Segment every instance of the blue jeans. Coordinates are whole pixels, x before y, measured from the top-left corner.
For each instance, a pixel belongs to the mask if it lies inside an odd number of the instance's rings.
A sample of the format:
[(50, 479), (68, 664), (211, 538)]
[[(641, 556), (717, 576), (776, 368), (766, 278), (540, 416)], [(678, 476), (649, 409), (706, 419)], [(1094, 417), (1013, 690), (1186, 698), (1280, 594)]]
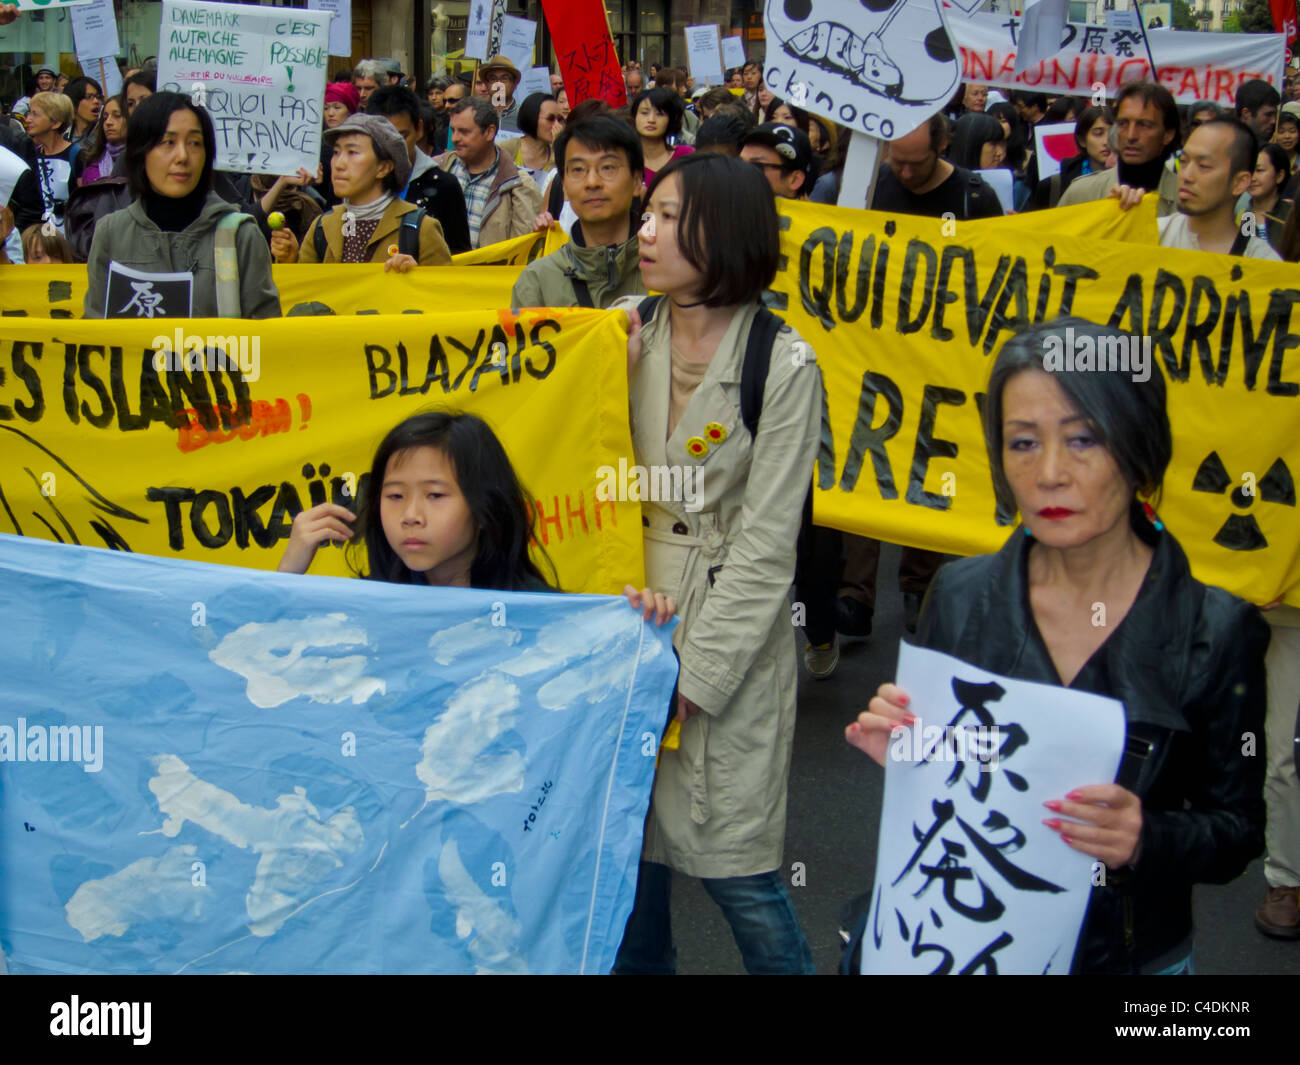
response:
[[(815, 970), (810, 949), (779, 870), (750, 876), (718, 879), (700, 878), (707, 892), (721, 908), (730, 925), (748, 974), (813, 974)], [(672, 942), (669, 903), (672, 871), (663, 864), (641, 861), (634, 905), (614, 967), (615, 974), (675, 974), (677, 953)]]

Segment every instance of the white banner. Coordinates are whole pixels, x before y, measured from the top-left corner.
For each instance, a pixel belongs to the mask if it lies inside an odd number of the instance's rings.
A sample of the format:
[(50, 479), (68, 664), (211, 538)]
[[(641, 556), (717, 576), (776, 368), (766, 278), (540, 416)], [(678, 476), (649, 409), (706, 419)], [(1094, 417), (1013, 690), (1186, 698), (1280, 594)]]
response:
[(328, 34), (329, 12), (175, 0), (164, 0), (158, 55), (159, 63), (157, 82), (159, 89), (189, 93), (210, 112), (215, 128), (217, 148), (216, 168), (228, 171), (281, 175), (294, 173), (300, 166), (313, 173), (319, 164), (324, 89), (329, 51)]
[[(529, 70), (533, 67), (533, 58), (537, 33), (537, 23), (533, 20), (516, 16), (506, 15), (504, 19), (501, 43), (501, 53), (511, 60), (521, 72)], [(546, 92), (549, 92), (549, 78)]]
[[(1017, 45), (1022, 23), (1015, 15), (979, 13), (966, 19), (952, 18), (949, 27), (960, 53), (964, 81), (1016, 89), (1089, 96), (1100, 84), (1109, 98), (1115, 96), (1123, 84), (1151, 77), (1141, 30), (1067, 23), (1059, 52), (1020, 74), (1015, 73)], [(1285, 51), (1283, 34), (1232, 34), (1167, 30), (1148, 38), (1160, 80), (1182, 105), (1205, 99), (1231, 107), (1239, 84), (1259, 77), (1280, 89)]]
[(1081, 691), (995, 676), (952, 657), (902, 643), (896, 678), (918, 720), (890, 739), (875, 880), (867, 928), (862, 940), (863, 974), (1067, 974), (1100, 863), (1068, 846), (1045, 821), (1044, 800), (1062, 800), (1073, 788), (1114, 782), (1125, 737), (1124, 709), (1117, 700)]

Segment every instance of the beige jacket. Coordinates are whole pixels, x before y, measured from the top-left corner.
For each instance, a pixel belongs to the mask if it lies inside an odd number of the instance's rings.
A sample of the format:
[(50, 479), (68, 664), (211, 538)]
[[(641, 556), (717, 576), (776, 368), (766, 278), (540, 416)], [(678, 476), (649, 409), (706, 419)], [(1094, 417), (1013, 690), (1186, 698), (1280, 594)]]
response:
[[(1071, 182), (1056, 205), (1062, 207), (1106, 199), (1118, 180), (1118, 167), (1111, 167), (1100, 172), (1078, 178)], [(1167, 167), (1162, 172), (1157, 191), (1159, 198), (1157, 210), (1158, 218), (1177, 213), (1177, 196), (1179, 185), (1179, 175)]]
[[(688, 512), (683, 501), (642, 502), (648, 585), (675, 597), (681, 622), (674, 639), (681, 661), (679, 691), (705, 711), (682, 726), (679, 750), (661, 752), (642, 856), (696, 877), (725, 878), (770, 872), (782, 864), (788, 777), (796, 712), (796, 646), (788, 595), (793, 578), (796, 542), (819, 439), (823, 385), (810, 348), (787, 326), (774, 344), (757, 441), (752, 442), (740, 416), (740, 382), (745, 343), (756, 308), (738, 311), (671, 438), (666, 436), (670, 391), (670, 334), (666, 299), (643, 329), (643, 354), (629, 381), (635, 462), (644, 467), (696, 467), (700, 507)], [(721, 426), (725, 436), (697, 459), (686, 450), (692, 438), (708, 439), (710, 422)], [(625, 310), (636, 306), (638, 299), (625, 297), (612, 306)]]

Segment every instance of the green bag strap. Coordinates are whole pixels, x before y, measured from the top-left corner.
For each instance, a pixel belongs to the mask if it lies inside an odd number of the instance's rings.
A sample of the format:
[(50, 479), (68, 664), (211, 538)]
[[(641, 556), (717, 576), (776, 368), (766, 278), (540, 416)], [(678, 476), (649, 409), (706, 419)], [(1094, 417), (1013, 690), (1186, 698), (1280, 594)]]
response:
[(214, 260), (216, 279), (217, 312), (220, 317), (241, 317), (241, 305), (239, 283), (239, 272), (235, 241), (236, 230), (242, 222), (250, 217), (239, 211), (223, 216), (218, 222), (215, 232)]

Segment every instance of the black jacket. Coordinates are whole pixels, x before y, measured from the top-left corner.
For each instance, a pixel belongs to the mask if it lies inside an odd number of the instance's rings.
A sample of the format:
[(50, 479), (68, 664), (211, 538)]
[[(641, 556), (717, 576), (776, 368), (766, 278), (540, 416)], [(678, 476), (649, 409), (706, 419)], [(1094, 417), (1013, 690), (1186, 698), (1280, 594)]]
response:
[[(1124, 702), (1129, 742), (1116, 780), (1141, 798), (1143, 822), (1139, 859), (1133, 870), (1107, 871), (1107, 884), (1094, 888), (1073, 964), (1075, 973), (1128, 973), (1180, 949), (1192, 935), (1192, 885), (1232, 881), (1263, 848), (1265, 809), (1262, 792), (1264, 775), (1265, 655), (1271, 633), (1256, 608), (1221, 589), (1200, 584), (1191, 575), (1185, 554), (1169, 532), (1157, 533), (1135, 505), (1132, 526), (1155, 549), (1150, 568), (1133, 607), (1069, 687), (1112, 697)], [(1032, 542), (1018, 528), (998, 554), (960, 560), (941, 569), (930, 587), (915, 641), (1004, 676), (1057, 685), (1061, 681), (1030, 613), (1026, 562)], [(1258, 742), (1249, 754), (1243, 753), (1246, 733)]]
[(406, 202), (423, 207), (427, 214), (440, 222), (450, 251), (454, 255), (472, 250), (465, 202), (459, 181), (450, 173), (436, 166), (431, 166), (410, 180), (403, 197)]
[(1055, 207), (1061, 196), (1072, 181), (1083, 175), (1083, 166), (1088, 157), (1085, 152), (1062, 161), (1059, 174), (1045, 178), (1038, 182), (1034, 192), (1034, 208), (1050, 208)]

